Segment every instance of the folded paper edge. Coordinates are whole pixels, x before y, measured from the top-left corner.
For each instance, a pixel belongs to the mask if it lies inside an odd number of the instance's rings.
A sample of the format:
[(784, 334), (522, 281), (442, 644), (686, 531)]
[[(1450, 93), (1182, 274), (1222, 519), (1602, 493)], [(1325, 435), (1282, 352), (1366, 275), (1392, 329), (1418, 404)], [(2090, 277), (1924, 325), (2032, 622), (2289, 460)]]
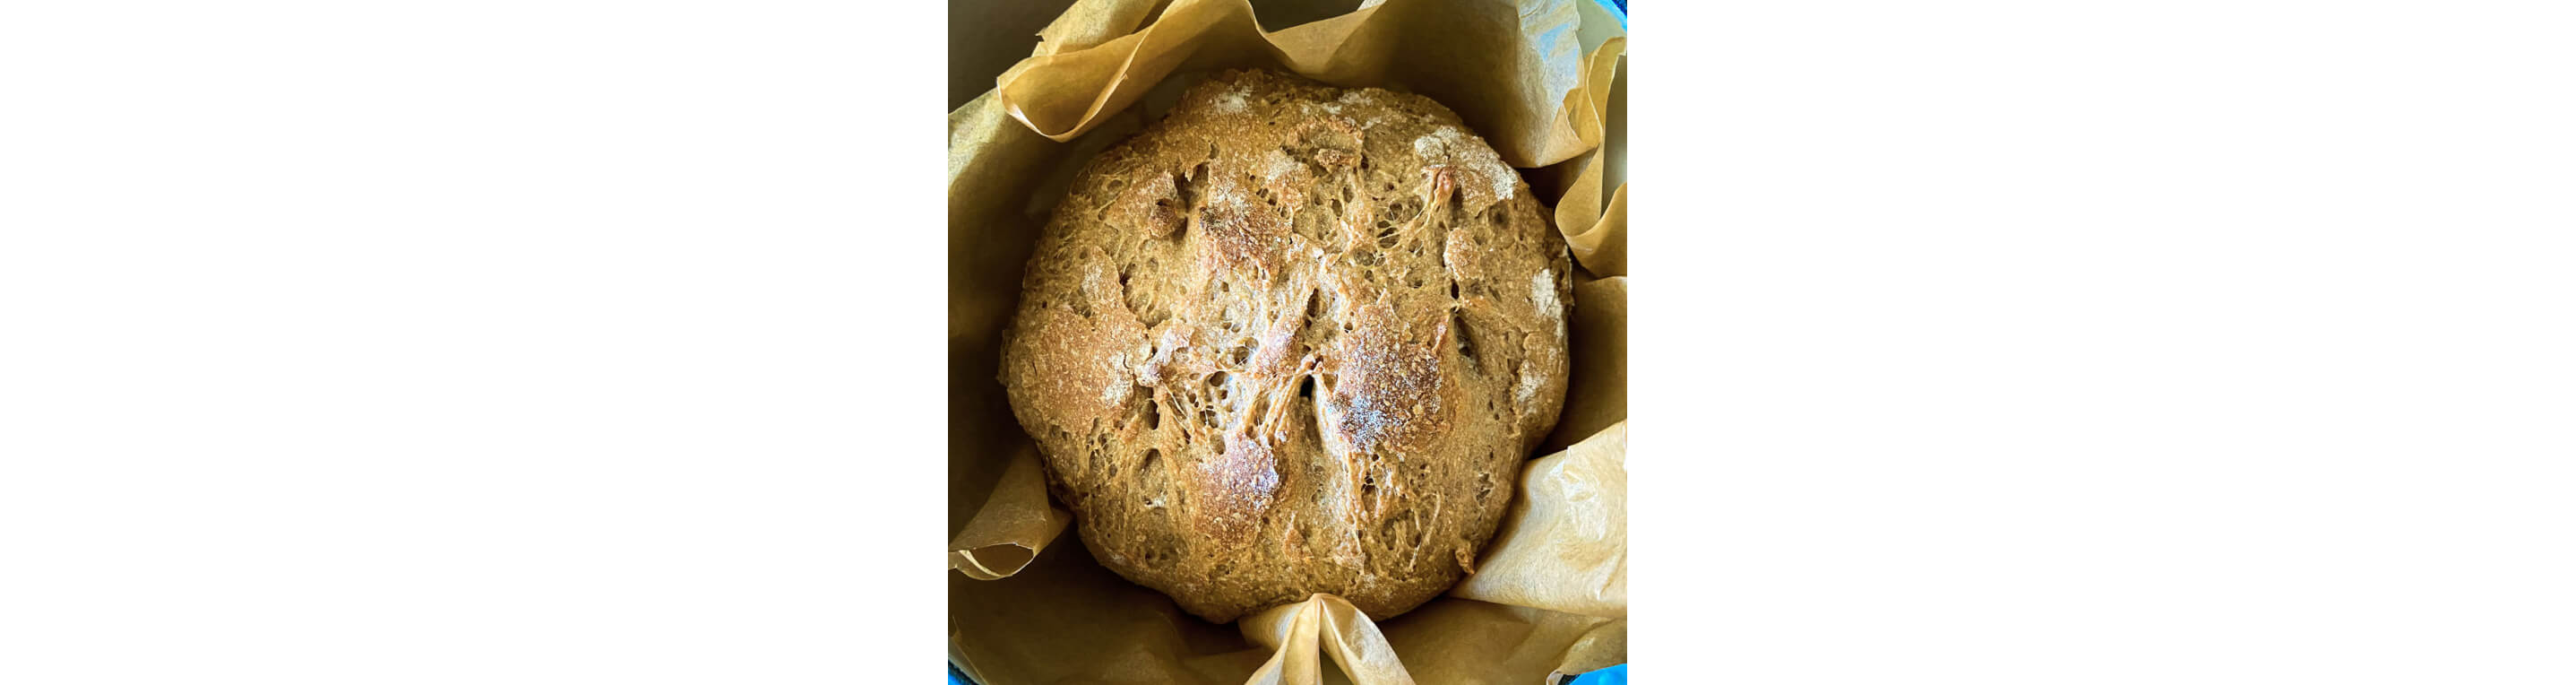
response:
[[(1131, 79), (1129, 71), (1149, 36), (1178, 10), (1199, 7), (1226, 0), (1176, 1), (1129, 33), (1070, 51), (1039, 51), (1008, 68), (996, 80), (995, 94), (1005, 112), (1030, 130), (1057, 142), (1067, 142), (1096, 128), (1107, 118), (1109, 104)], [(1062, 131), (1050, 131), (1030, 119), (1023, 107), (1010, 96), (1010, 85), (1026, 73), (1065, 57), (1094, 50), (1121, 50), (1120, 66), (1092, 96), (1084, 113)], [(1531, 152), (1533, 158), (1520, 168), (1541, 168), (1572, 159), (1598, 148), (1605, 134), (1602, 123), (1609, 86), (1606, 76), (1596, 84), (1595, 72), (1616, 73), (1601, 67), (1615, 66), (1617, 57), (1625, 55), (1625, 33), (1611, 38), (1589, 54), (1578, 57), (1577, 82), (1562, 97), (1547, 126), (1550, 138), (1569, 137), (1578, 144)], [(1287, 54), (1275, 36), (1349, 17), (1373, 14), (1382, 3), (1366, 3), (1344, 14), (1274, 32), (1260, 29), (1257, 10), (1248, 0), (1233, 0), (1252, 19), (1253, 27), (1274, 57)], [(1155, 76), (1157, 81), (1169, 74)], [(1283, 58), (1282, 63), (1297, 61)]]
[[(1071, 524), (1071, 515), (1056, 504), (1045, 490), (1044, 477), (1034, 445), (1025, 445), (1009, 461), (985, 503), (979, 506), (976, 515), (948, 545), (950, 568), (976, 580), (995, 580), (1012, 576), (1024, 569)], [(986, 563), (985, 557), (993, 557), (995, 552), (1006, 552), (1006, 548), (1025, 550), (1025, 557), (1004, 569)], [(1040, 509), (1037, 515), (1041, 528), (1031, 535), (1025, 524), (1015, 525), (1009, 516), (1027, 514), (1032, 505)], [(1014, 539), (1014, 533), (1024, 536)]]
[(1624, 232), (1613, 228), (1625, 229), (1628, 184), (1623, 183), (1613, 191), (1600, 216), (1580, 232), (1565, 235), (1570, 249), (1577, 262), (1597, 278), (1623, 277), (1628, 275), (1626, 260), (1627, 253)]
[(1617, 66), (1624, 57), (1626, 36), (1612, 36), (1582, 58), (1577, 85), (1565, 94), (1549, 124), (1552, 135), (1574, 139), (1580, 144), (1563, 149), (1561, 154), (1535, 159), (1529, 168), (1545, 167), (1576, 158), (1600, 148), (1606, 137), (1607, 106)]
[[(1339, 671), (1356, 685), (1413, 685), (1415, 681), (1376, 623), (1344, 598), (1330, 593), (1311, 593), (1306, 600), (1278, 605), (1257, 611), (1237, 623), (1238, 629), (1249, 641), (1273, 648), (1273, 655), (1247, 679), (1248, 685), (1267, 683), (1308, 683), (1321, 681), (1323, 660), (1328, 657)], [(1348, 654), (1383, 654), (1389, 661), (1385, 670), (1356, 668)]]
[[(965, 549), (952, 550), (949, 555), (950, 569), (958, 571), (973, 579), (980, 580), (995, 580), (1009, 577), (1024, 569), (1033, 562), (1038, 551), (1043, 548), (1016, 543), (1001, 543)], [(1015, 547), (1023, 552), (1016, 563), (997, 569), (985, 563), (976, 553)]]
[[(1326, 652), (1345, 675), (1359, 685), (1413, 685), (1415, 681), (1375, 622), (1344, 599), (1331, 594), (1318, 594), (1314, 599), (1318, 601), (1324, 623), (1329, 624), (1330, 630), (1319, 629), (1322, 639), (1318, 641), (1319, 648), (1327, 642), (1335, 648)], [(1386, 654), (1392, 673), (1376, 674), (1364, 682), (1359, 671), (1344, 654), (1359, 652)], [(1355, 646), (1345, 639), (1345, 629), (1335, 617), (1348, 617), (1356, 622), (1347, 630), (1358, 632), (1359, 645)]]

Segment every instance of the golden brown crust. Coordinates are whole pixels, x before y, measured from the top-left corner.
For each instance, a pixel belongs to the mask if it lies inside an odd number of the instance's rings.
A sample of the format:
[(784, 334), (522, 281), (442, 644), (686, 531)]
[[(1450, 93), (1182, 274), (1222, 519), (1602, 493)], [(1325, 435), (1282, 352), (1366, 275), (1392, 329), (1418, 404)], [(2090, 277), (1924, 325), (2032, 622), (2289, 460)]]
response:
[(1570, 264), (1564, 245), (1518, 177), (1451, 112), (1420, 96), (1373, 89), (1337, 89), (1268, 72), (1226, 72), (1188, 92), (1165, 120), (1104, 152), (1085, 166), (1046, 228), (1025, 275), (1023, 299), (1005, 345), (1002, 375), (1017, 417), (1042, 448), (1052, 490), (1076, 513), (1081, 537), (1103, 564), (1133, 581), (1163, 591), (1195, 615), (1219, 622), (1316, 592), (1334, 592), (1380, 620), (1410, 609), (1457, 582), (1503, 515), (1520, 462), (1555, 423), (1565, 386)]

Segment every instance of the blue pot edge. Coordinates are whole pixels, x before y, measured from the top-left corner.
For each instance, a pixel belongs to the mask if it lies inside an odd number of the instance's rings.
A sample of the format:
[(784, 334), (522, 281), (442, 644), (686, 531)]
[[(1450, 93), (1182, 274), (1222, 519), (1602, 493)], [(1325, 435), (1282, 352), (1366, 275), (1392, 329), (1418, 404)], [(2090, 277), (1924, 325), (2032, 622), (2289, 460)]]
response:
[(1595, 3), (1617, 18), (1622, 27), (1623, 33), (1628, 27), (1628, 14), (1624, 7), (1625, 0), (1594, 0)]

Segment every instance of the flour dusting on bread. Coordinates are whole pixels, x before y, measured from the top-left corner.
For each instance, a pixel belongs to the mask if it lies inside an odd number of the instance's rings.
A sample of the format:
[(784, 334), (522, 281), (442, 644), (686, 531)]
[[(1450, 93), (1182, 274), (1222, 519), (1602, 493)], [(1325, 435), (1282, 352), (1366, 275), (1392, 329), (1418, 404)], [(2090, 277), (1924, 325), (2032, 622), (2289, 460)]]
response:
[(1272, 149), (1266, 153), (1263, 177), (1267, 180), (1275, 180), (1297, 170), (1301, 165), (1295, 159), (1282, 150)]

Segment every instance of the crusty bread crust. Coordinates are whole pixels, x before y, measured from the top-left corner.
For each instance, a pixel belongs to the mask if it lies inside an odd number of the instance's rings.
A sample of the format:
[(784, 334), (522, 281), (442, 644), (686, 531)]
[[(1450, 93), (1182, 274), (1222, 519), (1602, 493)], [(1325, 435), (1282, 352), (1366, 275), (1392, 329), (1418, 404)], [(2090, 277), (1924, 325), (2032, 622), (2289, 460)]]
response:
[(1190, 90), (1165, 119), (1089, 161), (1047, 225), (1025, 274), (1023, 298), (1004, 347), (1001, 377), (1019, 420), (1040, 445), (1051, 488), (1076, 514), (1081, 537), (1102, 563), (1128, 579), (1171, 595), (1185, 610), (1218, 623), (1319, 591), (1340, 595), (1376, 619), (1402, 613), (1446, 590), (1468, 571), (1504, 512), (1521, 462), (1555, 423), (1565, 388), (1570, 265), (1565, 246), (1517, 175), (1450, 111), (1423, 97), (1377, 89), (1337, 89), (1270, 72), (1227, 72)]

